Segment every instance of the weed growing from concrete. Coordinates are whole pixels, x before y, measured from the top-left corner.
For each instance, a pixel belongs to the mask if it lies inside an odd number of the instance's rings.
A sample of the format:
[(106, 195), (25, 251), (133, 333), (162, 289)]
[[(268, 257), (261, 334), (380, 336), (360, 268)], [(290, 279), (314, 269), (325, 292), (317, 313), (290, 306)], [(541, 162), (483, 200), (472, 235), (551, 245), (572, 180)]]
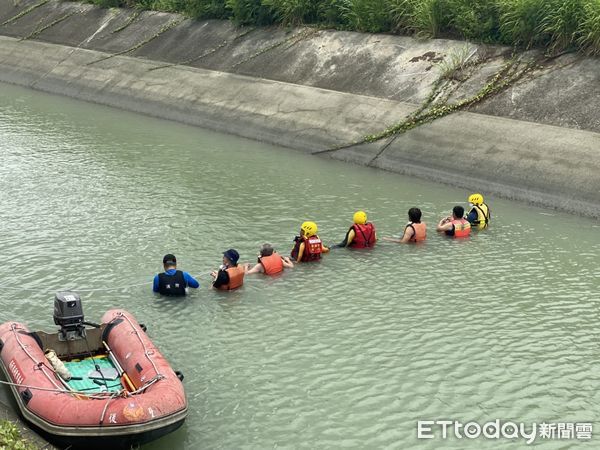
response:
[(76, 10), (68, 13), (60, 17), (48, 24), (31, 32), (30, 34), (20, 39), (20, 40), (24, 40), (31, 39), (42, 33), (44, 31), (65, 20), (74, 15), (83, 12), (80, 10)]
[(175, 63), (162, 65), (148, 69), (150, 71), (152, 71), (172, 67), (178, 65), (187, 65), (198, 61), (217, 52), (219, 50), (254, 31), (256, 28), (249, 28), (249, 29), (237, 35), (230, 41), (225, 40), (215, 47), (195, 57), (190, 58), (186, 60)]
[(114, 34), (119, 32), (123, 30), (133, 23), (133, 22), (137, 20), (141, 14), (142, 10), (138, 9), (137, 9), (133, 11), (133, 12), (127, 19), (124, 23), (124, 24), (112, 31), (111, 34)]
[(0, 24), (0, 26), (4, 26), (12, 23), (16, 21), (27, 14), (40, 7), (46, 4), (50, 0), (42, 0), (42, 1), (27, 8), (13, 17)]
[(314, 35), (320, 31), (314, 28), (309, 28), (301, 31), (300, 32), (280, 41), (274, 43), (270, 45), (263, 48), (240, 61), (239, 61), (232, 65), (230, 69), (233, 69), (268, 52), (285, 44), (289, 43), (292, 45), (304, 39), (306, 39)]
[(460, 73), (462, 73), (468, 66), (473, 57), (477, 51), (477, 48), (472, 49), (469, 45), (465, 45), (452, 53), (436, 65), (436, 69), (438, 70), (440, 78), (446, 80), (458, 79)]
[(160, 28), (158, 32), (150, 37), (127, 49), (87, 63), (86, 65), (90, 65), (99, 62), (121, 55), (129, 53), (138, 49), (155, 39), (167, 31), (173, 28), (183, 21), (183, 18), (172, 21)]
[(442, 85), (439, 81), (433, 84), (433, 88), (424, 106), (420, 108), (415, 112), (411, 114), (404, 120), (378, 133), (365, 136), (364, 142), (374, 142), (395, 135), (402, 134), (421, 125), (432, 122), (453, 112), (470, 107), (486, 99), (518, 81), (531, 72), (536, 67), (536, 63), (532, 62), (524, 63), (516, 59), (512, 59), (503, 66), (479, 92), (472, 96), (458, 101), (454, 103), (448, 104), (443, 98), (440, 102), (431, 100), (439, 95)]

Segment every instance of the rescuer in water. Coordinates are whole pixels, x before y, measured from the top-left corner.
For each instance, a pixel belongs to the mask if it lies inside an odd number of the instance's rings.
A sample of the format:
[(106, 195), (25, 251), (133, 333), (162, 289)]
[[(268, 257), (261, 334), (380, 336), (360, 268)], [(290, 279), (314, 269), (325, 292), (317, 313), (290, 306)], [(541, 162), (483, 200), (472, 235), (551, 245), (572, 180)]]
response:
[(452, 216), (441, 219), (437, 226), (436, 230), (439, 232), (445, 232), (446, 235), (456, 238), (462, 238), (470, 236), (471, 227), (470, 223), (463, 217), (464, 213), (464, 208), (461, 206), (455, 206), (452, 211)]
[(356, 211), (353, 216), (353, 223), (347, 232), (344, 240), (336, 247), (363, 248), (370, 248), (374, 246), (377, 240), (376, 232), (374, 224), (367, 221), (367, 214), (363, 211)]
[(323, 253), (329, 252), (329, 248), (323, 245), (322, 241), (317, 234), (318, 229), (316, 223), (309, 221), (307, 221), (301, 224), (300, 236), (296, 236), (294, 240), (295, 244), (290, 257), (297, 262), (303, 262), (316, 261), (320, 260)]
[(164, 273), (157, 274), (154, 278), (153, 283), (153, 291), (165, 296), (185, 296), (187, 292), (187, 287), (194, 288), (198, 288), (200, 283), (189, 274), (189, 273), (177, 270), (177, 261), (175, 255), (171, 254), (167, 254), (163, 258)]
[(210, 274), (213, 278), (213, 287), (220, 290), (233, 290), (242, 286), (245, 273), (245, 266), (238, 265), (239, 253), (234, 249), (229, 249), (223, 253), (223, 263), (218, 271), (214, 271)]
[(293, 268), (294, 266), (289, 257), (279, 255), (273, 248), (271, 244), (265, 243), (261, 248), (258, 258), (258, 263), (251, 268), (246, 265), (246, 274), (263, 273), (266, 275), (274, 275), (282, 272), (286, 268)]
[(426, 224), (421, 221), (422, 212), (418, 207), (409, 208), (408, 214), (409, 222), (405, 227), (403, 235), (401, 239), (385, 237), (383, 239), (387, 241), (401, 243), (415, 243), (424, 241), (426, 238)]
[(491, 213), (488, 205), (484, 203), (484, 199), (482, 195), (478, 193), (474, 193), (468, 197), (468, 202), (473, 206), (466, 218), (472, 226), (476, 229), (481, 230), (487, 228), (489, 224), (491, 217)]

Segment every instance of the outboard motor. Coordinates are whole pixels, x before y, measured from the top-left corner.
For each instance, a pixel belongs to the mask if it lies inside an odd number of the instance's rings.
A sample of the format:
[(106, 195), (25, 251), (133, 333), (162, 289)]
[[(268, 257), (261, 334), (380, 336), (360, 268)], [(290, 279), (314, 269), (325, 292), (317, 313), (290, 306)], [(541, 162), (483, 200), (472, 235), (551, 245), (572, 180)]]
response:
[(54, 312), (53, 316), (55, 324), (60, 326), (59, 340), (72, 340), (85, 338), (84, 318), (80, 296), (73, 292), (59, 292), (55, 294), (54, 307)]

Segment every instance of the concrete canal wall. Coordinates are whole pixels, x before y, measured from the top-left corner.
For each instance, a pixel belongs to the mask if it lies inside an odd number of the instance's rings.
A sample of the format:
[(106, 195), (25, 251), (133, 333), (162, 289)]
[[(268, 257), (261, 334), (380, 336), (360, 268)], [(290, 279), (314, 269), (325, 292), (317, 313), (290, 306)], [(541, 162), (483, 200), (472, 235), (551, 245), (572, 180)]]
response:
[[(515, 56), (507, 49), (446, 40), (421, 41), (406, 37), (296, 28), (237, 28), (228, 22), (212, 21), (195, 22), (174, 14), (98, 8), (80, 3), (37, 0), (0, 1), (0, 81), (7, 82), (204, 127), (385, 170), (422, 177), (464, 188), (600, 218), (600, 60), (569, 54), (549, 58), (533, 51)], [(372, 143), (361, 143), (365, 135), (378, 133), (402, 121), (430, 100), (442, 107), (473, 98), (484, 99), (434, 121)], [(505, 81), (503, 88), (488, 96), (489, 83)]]

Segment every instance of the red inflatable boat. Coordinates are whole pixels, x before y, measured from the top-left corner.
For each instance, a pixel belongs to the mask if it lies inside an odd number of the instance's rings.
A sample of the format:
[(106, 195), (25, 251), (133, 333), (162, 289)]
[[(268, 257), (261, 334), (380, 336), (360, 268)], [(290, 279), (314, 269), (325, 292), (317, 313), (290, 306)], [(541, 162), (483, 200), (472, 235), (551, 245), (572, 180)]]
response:
[(9, 322), (0, 325), (0, 362), (22, 414), (26, 420), (53, 438), (54, 442), (71, 446), (111, 446), (128, 447), (155, 439), (180, 427), (187, 415), (187, 403), (180, 375), (174, 371), (132, 315), (124, 310), (111, 310), (105, 313), (100, 325), (84, 322), (79, 297), (72, 293), (59, 293), (56, 298), (54, 320), (62, 326), (58, 333), (31, 332), (24, 324)]

